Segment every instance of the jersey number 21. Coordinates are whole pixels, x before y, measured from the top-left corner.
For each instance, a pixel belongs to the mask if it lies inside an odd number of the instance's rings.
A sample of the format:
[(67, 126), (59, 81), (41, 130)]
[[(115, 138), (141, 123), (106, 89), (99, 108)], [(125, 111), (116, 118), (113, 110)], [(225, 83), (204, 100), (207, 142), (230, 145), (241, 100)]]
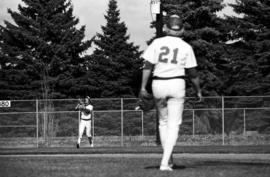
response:
[[(161, 52), (159, 55), (158, 60), (160, 62), (164, 63), (168, 63), (169, 61), (173, 64), (177, 64), (177, 58), (178, 52), (178, 48), (176, 48), (172, 50), (170, 50), (170, 48), (166, 46), (164, 46), (160, 48)], [(169, 59), (168, 56), (172, 51), (173, 53), (173, 57)]]

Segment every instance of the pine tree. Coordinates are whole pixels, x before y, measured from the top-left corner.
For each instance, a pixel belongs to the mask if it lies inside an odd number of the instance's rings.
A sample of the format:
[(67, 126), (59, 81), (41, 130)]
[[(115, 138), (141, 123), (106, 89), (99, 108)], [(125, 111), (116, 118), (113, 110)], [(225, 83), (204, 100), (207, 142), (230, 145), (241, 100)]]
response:
[(101, 88), (99, 93), (101, 97), (134, 97), (138, 88), (139, 88), (140, 80), (138, 76), (141, 71), (139, 69), (141, 62), (140, 56), (141, 52), (138, 51), (139, 46), (136, 46), (132, 43), (128, 42), (129, 38), (129, 35), (127, 35), (127, 28), (124, 22), (120, 22), (120, 12), (118, 9), (116, 0), (110, 0), (108, 6), (107, 14), (105, 16), (106, 22), (107, 20), (106, 26), (102, 26), (102, 33), (98, 33), (95, 41), (96, 47), (91, 57), (92, 61), (95, 65), (91, 66), (91, 72), (94, 72), (96, 76), (95, 81), (92, 81), (93, 85), (97, 85)]
[(22, 98), (22, 94), (26, 98), (55, 98), (71, 96), (78, 94), (74, 88), (72, 86), (78, 84), (74, 78), (83, 76), (82, 64), (86, 59), (80, 55), (91, 46), (91, 41), (89, 40), (83, 42), (85, 29), (85, 25), (78, 29), (75, 27), (80, 21), (73, 16), (73, 8), (70, 0), (23, 0), (25, 5), (18, 5), (18, 13), (9, 9), (8, 12), (16, 23), (5, 21), (5, 27), (0, 25), (1, 76), (1, 94), (8, 92), (6, 97), (11, 98)]
[[(185, 28), (185, 32), (182, 37), (185, 41), (192, 45), (196, 56), (199, 68), (204, 94), (206, 96), (211, 96), (225, 94), (225, 89), (224, 75), (225, 70), (220, 69), (227, 66), (225, 65), (229, 64), (223, 56), (226, 37), (225, 32), (223, 24), (223, 20), (217, 16), (216, 12), (220, 11), (224, 7), (222, 4), (222, 0), (215, 1), (209, 0), (193, 0), (189, 1), (181, 0), (167, 0), (163, 2), (163, 8), (168, 17), (171, 14), (176, 14), (180, 16), (184, 23)], [(186, 93), (190, 93), (194, 96), (194, 89)], [(166, 21), (166, 18), (163, 20)]]
[[(237, 0), (235, 4), (231, 4), (235, 12), (240, 15), (236, 17), (227, 17), (232, 41), (233, 40), (239, 41), (232, 44), (231, 55), (235, 64), (235, 68), (231, 71), (238, 74), (231, 78), (234, 79), (232, 90), (235, 95), (270, 95), (270, 21), (269, 23), (270, 15), (270, 0)], [(250, 114), (247, 125), (248, 129), (257, 131), (260, 133), (265, 133), (269, 132), (270, 121), (266, 118), (268, 113), (263, 110), (259, 110), (248, 113)], [(241, 104), (256, 106), (263, 106), (267, 105), (267, 98), (250, 98), (234, 100), (234, 104)]]
[[(235, 72), (237, 68), (239, 74), (234, 77), (234, 86), (232, 89), (233, 93), (239, 95), (270, 95), (270, 51), (270, 21), (269, 23), (270, 15), (270, 0), (237, 0), (235, 4), (231, 4), (235, 12), (242, 15), (239, 17), (227, 17), (230, 28), (229, 28), (232, 40), (238, 40), (238, 43), (233, 44), (234, 50), (231, 56), (234, 60), (235, 65), (239, 66), (232, 71)], [(239, 51), (242, 51), (247, 54), (239, 58)]]

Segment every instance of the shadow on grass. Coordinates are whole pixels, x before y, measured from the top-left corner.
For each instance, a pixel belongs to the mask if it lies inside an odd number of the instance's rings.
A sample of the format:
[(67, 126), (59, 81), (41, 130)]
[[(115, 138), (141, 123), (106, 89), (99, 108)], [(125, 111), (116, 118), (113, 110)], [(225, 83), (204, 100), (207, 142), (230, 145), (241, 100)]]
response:
[[(182, 165), (174, 165), (173, 168), (175, 170), (181, 170), (186, 169), (186, 166)], [(146, 167), (144, 168), (146, 169), (159, 169), (160, 166), (148, 166)]]

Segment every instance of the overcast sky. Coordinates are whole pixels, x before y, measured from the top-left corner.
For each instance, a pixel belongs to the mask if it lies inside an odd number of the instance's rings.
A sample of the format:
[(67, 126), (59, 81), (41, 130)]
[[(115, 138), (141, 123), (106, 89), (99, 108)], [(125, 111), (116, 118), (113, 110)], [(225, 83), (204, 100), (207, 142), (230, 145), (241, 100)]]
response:
[[(120, 9), (120, 20), (125, 22), (128, 29), (128, 33), (130, 36), (130, 42), (134, 42), (135, 45), (139, 45), (141, 50), (144, 50), (146, 46), (146, 41), (150, 39), (155, 33), (154, 29), (150, 29), (150, 22), (152, 21), (152, 17), (150, 11), (150, 0), (117, 0), (118, 6), (119, 11)], [(72, 0), (74, 8), (74, 14), (80, 21), (80, 25), (86, 25), (86, 38), (90, 39), (92, 36), (101, 31), (101, 25), (105, 25), (104, 15), (108, 9), (108, 4), (109, 0)], [(3, 25), (3, 21), (6, 20), (12, 22), (11, 16), (7, 13), (7, 9), (9, 8), (14, 11), (17, 11), (18, 4), (22, 4), (22, 0), (0, 0), (0, 24)], [(226, 7), (220, 14), (224, 13), (227, 14), (233, 14), (232, 8)], [(224, 3), (230, 3), (236, 0), (224, 0)]]

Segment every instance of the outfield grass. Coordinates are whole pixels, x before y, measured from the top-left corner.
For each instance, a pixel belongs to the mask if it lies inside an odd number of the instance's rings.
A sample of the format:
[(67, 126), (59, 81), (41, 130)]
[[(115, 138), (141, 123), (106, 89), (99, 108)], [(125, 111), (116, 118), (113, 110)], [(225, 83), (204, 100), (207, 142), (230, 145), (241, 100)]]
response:
[[(0, 137), (0, 148), (26, 148), (37, 147), (37, 143), (39, 147), (74, 147), (77, 141), (77, 136), (70, 136), (68, 137), (52, 137), (45, 139), (42, 137), (37, 138), (35, 137)], [(127, 146), (154, 146), (156, 143), (156, 136), (123, 136), (123, 138), (120, 136), (94, 136), (94, 142), (96, 147), (117, 147), (122, 145)], [(206, 134), (204, 135), (183, 135), (179, 136), (177, 143), (178, 146), (217, 146), (223, 144), (222, 135), (216, 135)], [(264, 145), (270, 145), (270, 134), (259, 134), (248, 136), (250, 135), (244, 135), (232, 135), (224, 137), (224, 144), (232, 146), (241, 146)], [(82, 147), (88, 147), (89, 143), (87, 137), (84, 135), (81, 144)]]
[[(140, 154), (144, 153), (147, 154), (162, 153), (162, 149), (161, 146), (134, 146), (112, 147), (88, 147), (83, 147), (78, 150), (75, 146), (62, 148), (57, 147), (45, 148), (47, 147), (39, 148), (0, 148), (0, 155), (29, 155), (33, 154), (37, 155), (44, 154), (125, 154), (129, 153), (136, 154)], [(174, 152), (179, 154), (184, 153), (192, 153), (194, 154), (201, 153), (212, 154), (210, 153), (219, 154), (232, 154), (230, 153), (237, 154), (270, 154), (270, 145), (255, 145), (251, 146), (175, 146)]]
[(228, 158), (219, 158), (211, 157), (213, 158), (189, 157), (176, 157), (175, 162), (176, 166), (173, 172), (161, 172), (158, 170), (160, 159), (160, 155), (147, 154), (139, 155), (131, 155), (125, 154), (112, 156), (100, 155), (96, 154), (94, 155), (73, 155), (69, 156), (61, 155), (51, 155), (15, 156), (0, 156), (0, 172), (1, 176), (10, 177), (20, 176), (21, 177), (51, 177), (55, 176), (60, 177), (126, 177), (163, 177), (167, 176), (174, 177), (249, 177), (268, 177), (270, 173), (270, 159), (263, 160)]

